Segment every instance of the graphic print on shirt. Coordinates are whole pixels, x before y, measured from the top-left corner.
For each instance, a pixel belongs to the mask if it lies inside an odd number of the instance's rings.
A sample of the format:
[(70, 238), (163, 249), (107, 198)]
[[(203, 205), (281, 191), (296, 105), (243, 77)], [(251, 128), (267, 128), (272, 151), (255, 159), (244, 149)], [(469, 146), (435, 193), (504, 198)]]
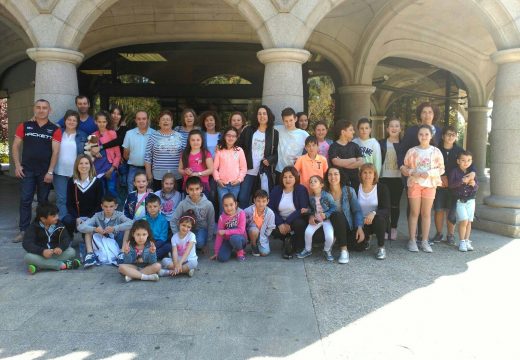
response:
[(224, 227), (226, 230), (238, 228), (238, 214), (236, 214), (236, 215), (230, 218), (225, 222)]
[(364, 159), (365, 159), (365, 163), (369, 163), (373, 164), (374, 162), (374, 157), (373, 159), (374, 151), (374, 150), (368, 147), (360, 146), (361, 154)]
[(254, 138), (253, 141), (251, 148), (252, 154), (253, 154), (253, 158), (259, 158), (259, 159), (263, 158), (265, 146), (265, 139)]
[[(186, 241), (182, 243), (177, 243), (176, 248), (177, 248), (178, 256), (182, 258), (186, 250), (188, 245), (188, 241)], [(179, 241), (181, 241), (180, 238)]]
[(161, 152), (163, 153), (167, 153), (173, 156), (177, 154), (180, 148), (181, 150), (182, 146), (182, 139), (179, 137), (176, 136), (172, 137), (159, 137), (157, 141), (156, 149)]

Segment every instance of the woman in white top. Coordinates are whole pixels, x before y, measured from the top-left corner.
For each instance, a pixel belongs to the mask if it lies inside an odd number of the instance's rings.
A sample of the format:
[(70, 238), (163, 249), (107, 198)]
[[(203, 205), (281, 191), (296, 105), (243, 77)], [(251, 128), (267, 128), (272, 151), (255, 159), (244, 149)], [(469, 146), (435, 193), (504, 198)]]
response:
[(75, 158), (84, 151), (84, 146), (87, 139), (87, 135), (81, 131), (77, 129), (79, 122), (79, 113), (69, 109), (65, 114), (64, 119), (64, 126), (58, 159), (54, 172), (53, 183), (56, 195), (56, 201), (59, 212), (59, 216), (62, 221), (67, 214), (67, 185), (69, 178), (73, 175)]
[[(390, 213), (390, 197), (388, 189), (384, 184), (378, 183), (378, 174), (373, 164), (363, 164), (360, 169), (360, 184), (358, 189), (358, 200), (363, 216), (364, 222), (363, 229), (365, 236), (365, 240), (360, 245), (366, 250), (369, 246), (369, 237), (372, 233), (376, 235), (378, 244), (378, 250), (376, 254), (376, 258), (381, 260), (386, 258), (386, 253), (384, 245), (385, 241), (385, 233), (387, 228), (388, 220)], [(355, 249), (359, 251), (364, 249)]]

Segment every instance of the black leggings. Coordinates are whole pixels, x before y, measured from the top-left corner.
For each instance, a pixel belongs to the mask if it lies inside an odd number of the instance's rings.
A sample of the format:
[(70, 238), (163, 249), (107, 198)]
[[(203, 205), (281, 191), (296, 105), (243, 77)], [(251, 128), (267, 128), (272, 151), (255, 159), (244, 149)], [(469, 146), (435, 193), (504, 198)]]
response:
[(305, 232), (307, 225), (307, 220), (302, 217), (298, 217), (290, 224), (291, 228), (295, 235), (285, 234), (287, 235), (282, 235), (277, 227), (273, 230), (272, 235), (273, 237), (281, 239), (283, 241), (287, 237), (291, 236), (291, 242), (293, 250), (296, 252), (303, 250), (305, 244), (304, 237)]
[(365, 236), (365, 242), (368, 241), (368, 237), (372, 234), (376, 234), (378, 245), (380, 247), (384, 246), (385, 240), (385, 234), (387, 227), (387, 223), (385, 218), (381, 216), (376, 215), (373, 220), (371, 225), (363, 225), (363, 229)]
[(391, 209), (390, 220), (391, 218), (391, 228), (397, 228), (400, 212), (400, 202), (404, 187), (401, 176), (398, 178), (380, 178), (380, 182), (388, 187), (390, 193)]

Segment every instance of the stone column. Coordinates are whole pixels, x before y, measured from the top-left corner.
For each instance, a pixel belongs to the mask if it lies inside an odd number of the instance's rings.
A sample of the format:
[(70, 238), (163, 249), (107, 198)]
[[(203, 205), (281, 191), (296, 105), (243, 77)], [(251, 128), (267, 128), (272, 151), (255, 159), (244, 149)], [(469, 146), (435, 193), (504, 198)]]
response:
[(75, 104), (74, 100), (78, 93), (78, 84), (76, 67), (82, 62), (84, 56), (82, 53), (70, 50), (57, 48), (31, 48), (26, 51), (28, 55), (36, 64), (35, 91), (35, 100), (42, 98), (49, 101), (52, 109), (50, 118), (55, 121), (61, 119), (67, 109), (75, 109)]
[(340, 109), (341, 118), (349, 121), (356, 125), (358, 120), (363, 117), (370, 118), (371, 99), (371, 95), (375, 92), (376, 88), (371, 85), (349, 85), (340, 87), (338, 89), (341, 98)]
[(468, 108), (468, 120), (466, 142), (467, 148), (473, 155), (473, 163), (476, 167), (478, 176), (480, 178), (484, 177), (484, 172), (486, 164), (486, 146), (488, 138), (487, 129), (489, 107), (485, 106), (472, 106)]
[[(491, 172), (490, 187), (491, 195), (484, 199), (485, 205), (479, 208), (478, 214), (480, 218), (476, 224), (479, 228), (509, 236), (520, 237), (520, 160), (518, 144), (520, 137), (520, 123), (517, 118), (520, 111), (520, 48), (497, 51), (492, 56), (492, 60), (498, 65), (492, 119), (492, 130), (490, 134), (491, 154), (491, 160), (490, 164)], [(479, 145), (484, 147), (484, 142)]]
[(306, 62), (310, 56), (309, 52), (303, 49), (287, 48), (273, 48), (260, 51), (256, 54), (258, 58), (265, 66), (262, 102), (270, 107), (275, 116), (277, 125), (282, 123), (281, 112), (285, 107), (292, 107), (298, 112), (304, 110), (303, 96), (302, 64)]
[(374, 115), (369, 117), (372, 121), (372, 137), (376, 139), (381, 139), (385, 137), (385, 126), (384, 121), (386, 117), (387, 116), (381, 115)]

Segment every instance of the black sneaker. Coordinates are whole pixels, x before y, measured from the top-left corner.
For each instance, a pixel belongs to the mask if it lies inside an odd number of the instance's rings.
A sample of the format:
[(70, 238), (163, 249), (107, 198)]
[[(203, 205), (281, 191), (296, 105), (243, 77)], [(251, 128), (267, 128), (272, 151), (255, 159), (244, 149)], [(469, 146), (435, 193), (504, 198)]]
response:
[(291, 237), (286, 237), (284, 240), (283, 249), (283, 253), (282, 257), (285, 259), (292, 259), (293, 257), (292, 241)]
[(260, 253), (257, 245), (252, 245), (251, 248), (252, 256), (259, 257), (260, 255)]

